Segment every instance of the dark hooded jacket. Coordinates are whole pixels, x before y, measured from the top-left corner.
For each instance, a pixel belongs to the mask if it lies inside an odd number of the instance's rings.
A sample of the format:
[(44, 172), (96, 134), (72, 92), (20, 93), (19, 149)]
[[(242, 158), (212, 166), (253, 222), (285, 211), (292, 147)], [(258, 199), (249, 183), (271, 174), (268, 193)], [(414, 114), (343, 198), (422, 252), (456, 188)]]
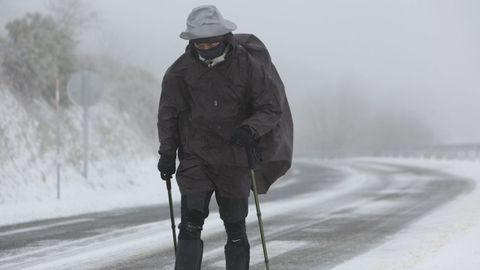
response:
[(163, 79), (158, 115), (158, 129), (160, 144), (160, 154), (176, 155), (177, 148), (180, 161), (186, 153), (196, 156), (208, 164), (219, 164), (244, 167), (248, 166), (244, 148), (230, 144), (230, 139), (236, 128), (247, 125), (253, 129), (263, 158), (262, 162), (255, 169), (259, 193), (265, 193), (273, 182), (285, 173), (291, 167), (293, 144), (293, 123), (283, 84), (263, 43), (253, 35), (247, 34), (229, 35), (228, 41), (230, 49), (224, 61), (212, 67), (199, 59), (192, 43), (187, 46), (186, 50), (167, 71)]

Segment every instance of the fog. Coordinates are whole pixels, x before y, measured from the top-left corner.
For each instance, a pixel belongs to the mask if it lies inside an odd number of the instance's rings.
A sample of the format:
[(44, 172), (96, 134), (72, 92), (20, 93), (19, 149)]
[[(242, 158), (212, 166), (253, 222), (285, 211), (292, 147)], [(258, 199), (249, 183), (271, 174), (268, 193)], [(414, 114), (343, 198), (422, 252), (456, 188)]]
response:
[[(237, 33), (254, 33), (265, 42), (285, 83), (294, 115), (297, 142), (329, 134), (336, 139), (343, 133), (349, 133), (346, 142), (360, 137), (374, 142), (377, 135), (387, 137), (395, 144), (395, 136), (410, 138), (398, 140), (398, 144), (463, 143), (480, 142), (480, 108), (477, 104), (480, 100), (480, 19), (478, 15), (480, 2), (473, 0), (397, 0), (286, 1), (169, 1), (147, 0), (128, 1), (108, 0), (87, 1), (98, 14), (98, 20), (83, 31), (82, 50), (109, 54), (116, 59), (140, 66), (152, 72), (160, 79), (168, 66), (183, 52), (186, 42), (177, 36), (185, 29), (185, 20), (192, 8), (200, 4), (215, 4), (227, 19), (234, 21), (238, 25)], [(1, 24), (25, 12), (42, 9), (47, 1), (5, 1), (0, 1)], [(389, 130), (392, 118), (403, 124), (393, 130)], [(318, 125), (319, 119), (329, 119), (324, 122), (342, 123)], [(355, 133), (349, 128), (356, 124)]]

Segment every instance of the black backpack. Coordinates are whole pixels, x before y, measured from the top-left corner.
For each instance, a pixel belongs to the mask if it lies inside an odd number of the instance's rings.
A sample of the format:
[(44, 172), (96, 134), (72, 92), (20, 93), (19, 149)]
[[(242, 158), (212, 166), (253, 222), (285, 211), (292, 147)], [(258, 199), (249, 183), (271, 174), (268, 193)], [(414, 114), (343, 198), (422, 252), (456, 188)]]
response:
[(245, 48), (253, 58), (262, 63), (267, 70), (279, 90), (284, 97), (284, 103), (282, 107), (283, 113), (279, 122), (273, 130), (263, 136), (260, 140), (264, 152), (262, 152), (263, 161), (255, 169), (257, 181), (258, 193), (266, 193), (273, 182), (286, 173), (291, 166), (293, 151), (293, 122), (291, 113), (286, 96), (284, 85), (279, 75), (275, 66), (272, 62), (268, 50), (262, 41), (252, 34), (234, 34), (233, 36), (237, 43)]

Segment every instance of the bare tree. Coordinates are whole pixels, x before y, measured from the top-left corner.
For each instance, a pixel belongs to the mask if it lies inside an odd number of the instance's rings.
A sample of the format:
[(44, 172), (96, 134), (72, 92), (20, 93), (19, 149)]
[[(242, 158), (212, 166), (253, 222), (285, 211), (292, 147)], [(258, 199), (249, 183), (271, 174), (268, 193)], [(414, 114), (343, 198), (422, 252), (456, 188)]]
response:
[(47, 5), (48, 10), (51, 15), (57, 22), (68, 30), (75, 34), (77, 34), (86, 28), (90, 26), (98, 20), (98, 15), (90, 4), (83, 0), (50, 0)]

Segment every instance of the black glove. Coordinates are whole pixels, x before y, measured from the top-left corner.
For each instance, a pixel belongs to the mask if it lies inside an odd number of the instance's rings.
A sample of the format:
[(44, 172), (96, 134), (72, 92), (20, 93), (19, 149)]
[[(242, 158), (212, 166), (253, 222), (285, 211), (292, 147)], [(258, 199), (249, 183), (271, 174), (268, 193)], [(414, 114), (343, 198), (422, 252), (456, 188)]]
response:
[(254, 134), (251, 129), (247, 126), (241, 126), (235, 130), (231, 138), (230, 143), (245, 147), (252, 145), (255, 143), (254, 138)]
[(162, 180), (170, 180), (175, 172), (176, 168), (176, 163), (175, 165), (176, 160), (175, 156), (163, 154), (161, 154), (160, 157), (157, 167), (160, 172)]
[(253, 131), (247, 126), (244, 126), (237, 128), (231, 138), (230, 142), (237, 145), (241, 146), (245, 148), (248, 162), (249, 168), (254, 169), (259, 162), (262, 161), (262, 158), (260, 150), (255, 140), (255, 135)]

